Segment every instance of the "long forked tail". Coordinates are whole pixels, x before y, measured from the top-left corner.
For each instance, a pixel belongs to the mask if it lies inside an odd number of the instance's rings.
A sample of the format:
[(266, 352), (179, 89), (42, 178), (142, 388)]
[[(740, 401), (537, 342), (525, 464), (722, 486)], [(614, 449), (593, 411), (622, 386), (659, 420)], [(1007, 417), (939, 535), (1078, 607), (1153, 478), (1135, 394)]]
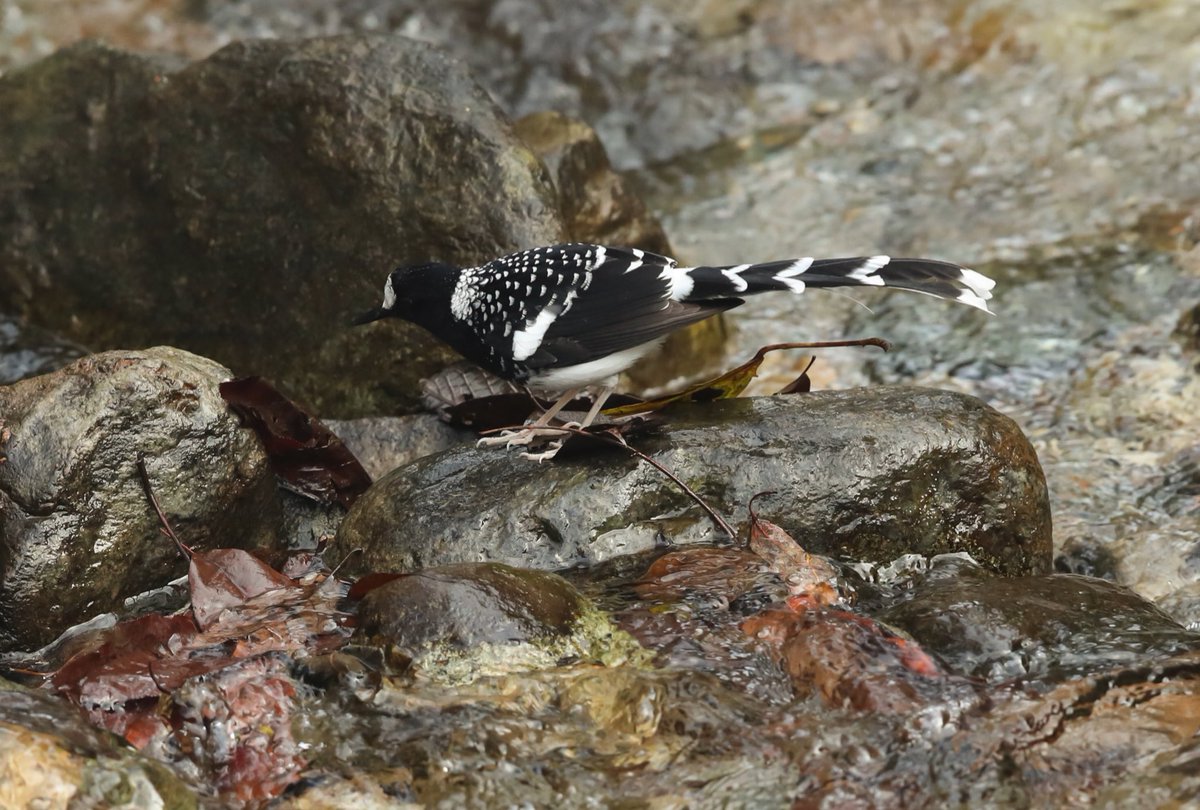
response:
[(871, 286), (904, 289), (962, 303), (989, 312), (987, 302), (992, 296), (993, 280), (976, 271), (950, 263), (927, 259), (895, 258), (880, 256), (813, 260), (808, 258), (721, 267), (676, 268), (673, 273), (676, 277), (686, 274), (693, 284), (681, 300), (694, 301), (715, 298), (726, 298), (772, 291), (788, 291), (799, 294), (809, 287)]

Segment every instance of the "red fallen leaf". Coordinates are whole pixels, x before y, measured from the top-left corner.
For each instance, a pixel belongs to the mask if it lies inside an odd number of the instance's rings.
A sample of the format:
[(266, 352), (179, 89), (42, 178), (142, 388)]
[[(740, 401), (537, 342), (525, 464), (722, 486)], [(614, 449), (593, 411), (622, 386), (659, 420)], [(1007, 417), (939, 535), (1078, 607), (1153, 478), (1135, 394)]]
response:
[(223, 807), (259, 807), (294, 783), (307, 763), (299, 743), (291, 733), (297, 690), (288, 673), (289, 664), (285, 656), (269, 655), (238, 662), (191, 686), (187, 691), (171, 695), (169, 711), (176, 724), (172, 734), (179, 752), (193, 761), (200, 772), (209, 775)]
[(248, 377), (222, 382), (219, 387), (220, 393), (231, 409), (257, 433), (265, 448), (274, 471), (288, 486), (301, 495), (326, 503), (336, 502), (347, 508), (371, 485), (371, 478), (341, 440), (313, 416), (301, 409), (259, 377)]
[(314, 588), (294, 588), (268, 591), (250, 599), (241, 606), (224, 611), (215, 623), (191, 640), (192, 655), (204, 655), (206, 648), (219, 651), (224, 663), (267, 653), (300, 651), (312, 655), (329, 652), (340, 647), (350, 632), (346, 628), (350, 617), (336, 609), (341, 593), (334, 589)]
[(225, 671), (229, 667), (277, 653), (325, 654), (342, 646), (350, 634), (347, 615), (337, 609), (341, 590), (332, 587), (300, 586), (288, 581), (290, 587), (274, 587), (275, 578), (268, 577), (266, 583), (272, 587), (218, 612), (212, 624), (200, 632), (192, 615), (181, 614), (167, 618), (151, 615), (119, 624), (100, 635), (90, 647), (73, 655), (46, 683), (87, 710), (93, 723), (123, 736), (133, 745), (144, 745), (161, 732), (169, 734), (174, 721), (160, 711), (159, 698), (172, 692), (196, 676)]
[(858, 709), (901, 713), (914, 710), (936, 698), (936, 690), (951, 679), (916, 643), (898, 635), (872, 619), (844, 610), (830, 609), (815, 603), (808, 593), (788, 598), (786, 605), (775, 605), (743, 621), (740, 626), (744, 632), (765, 642), (784, 665), (799, 695), (814, 691), (832, 706), (848, 705)]
[(117, 624), (95, 638), (96, 645), (73, 654), (49, 679), (48, 684), (61, 694), (84, 707), (97, 706), (103, 709), (140, 699), (160, 696), (163, 687), (153, 671), (153, 664), (161, 659), (169, 642), (182, 643), (197, 635), (197, 626), (190, 615), (181, 614), (169, 617), (149, 615)]
[[(347, 616), (336, 609), (341, 587), (327, 587), (333, 580), (321, 577), (305, 588), (239, 548), (197, 553), (177, 540), (147, 482), (147, 494), (163, 522), (163, 530), (189, 559), (189, 581), (193, 615), (147, 616), (121, 623), (88, 639), (61, 667), (47, 678), (46, 684), (83, 707), (94, 724), (124, 736), (128, 742), (140, 748), (180, 727), (181, 720), (160, 709), (160, 698), (167, 695), (178, 702), (177, 689), (194, 676), (227, 670), (245, 661), (254, 661), (275, 652), (329, 653), (341, 646), (349, 635)], [(253, 743), (254, 750), (235, 751), (243, 766), (233, 774), (228, 792), (256, 803), (275, 796), (294, 780), (304, 763), (295, 746), (281, 754), (273, 745), (283, 732), (258, 722), (257, 712), (246, 710), (240, 720), (253, 730), (239, 735), (238, 740), (266, 733), (265, 744)]]
[(913, 658), (900, 652), (897, 637), (869, 619), (843, 611), (819, 610), (798, 615), (796, 629), (784, 642), (782, 649), (783, 664), (799, 692), (814, 688), (832, 706), (848, 705), (861, 710), (907, 713), (936, 699), (943, 674), (925, 655), (920, 663), (920, 671), (912, 668)]
[(740, 622), (739, 627), (747, 635), (765, 642), (769, 648), (777, 654), (786, 638), (794, 629), (797, 613), (780, 606), (770, 606)]
[(730, 548), (701, 547), (672, 551), (658, 558), (633, 585), (640, 598), (664, 601), (677, 601), (690, 592), (710, 592), (719, 594), (731, 601), (752, 589), (767, 569), (760, 558), (746, 551)]
[(803, 594), (816, 604), (827, 605), (840, 601), (841, 597), (837, 587), (838, 571), (827, 559), (806, 552), (782, 527), (756, 516), (751, 509), (751, 521), (749, 535), (749, 549), (767, 563), (770, 569), (784, 579), (793, 595)]
[(370, 573), (359, 578), (350, 587), (347, 597), (352, 600), (359, 601), (368, 593), (394, 580), (408, 575), (404, 573)]
[(898, 648), (902, 664), (909, 670), (917, 674), (929, 677), (935, 677), (943, 674), (941, 669), (930, 655), (923, 650), (913, 641), (897, 637), (886, 639)]
[[(941, 668), (916, 642), (896, 634), (870, 617), (845, 611), (828, 611), (829, 615), (854, 622), (877, 636), (881, 641), (894, 647), (902, 665), (914, 673), (929, 676), (936, 676), (942, 674)], [(824, 606), (820, 603), (815, 603), (804, 594), (787, 597), (786, 604), (798, 613)]]
[(189, 587), (191, 594), (192, 610), (198, 626), (203, 630), (212, 625), (224, 610), (242, 605), (249, 599), (271, 590), (296, 588), (295, 582), (241, 549), (217, 549), (206, 552), (198, 552), (193, 555), (189, 567)]
[(159, 734), (167, 729), (166, 723), (156, 712), (148, 711), (140, 713), (127, 710), (127, 718), (123, 728), (118, 729), (108, 726), (109, 730), (120, 735), (137, 750), (142, 750)]

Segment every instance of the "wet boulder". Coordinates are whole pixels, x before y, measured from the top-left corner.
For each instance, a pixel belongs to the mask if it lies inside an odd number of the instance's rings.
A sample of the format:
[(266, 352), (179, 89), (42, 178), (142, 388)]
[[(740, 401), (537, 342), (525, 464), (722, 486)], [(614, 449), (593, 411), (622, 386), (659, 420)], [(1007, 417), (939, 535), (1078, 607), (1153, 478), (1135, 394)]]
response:
[[(760, 491), (776, 493), (757, 502), (758, 511), (790, 533), (807, 551), (859, 560), (889, 561), (905, 553), (934, 554), (966, 550), (991, 569), (1008, 574), (1045, 572), (1050, 566), (1051, 536), (1047, 490), (1035, 453), (1014, 422), (973, 397), (936, 390), (886, 387), (782, 397), (730, 400), (673, 409), (660, 415), (660, 428), (628, 440), (669, 468), (712, 506), (732, 520), (744, 517), (749, 500)], [(356, 503), (339, 530), (338, 545), (366, 551), (354, 565), (364, 570), (410, 570), (452, 562), (490, 560), (547, 570), (585, 564), (652, 548), (663, 541), (681, 543), (723, 540), (698, 506), (662, 474), (622, 450), (602, 448), (539, 465), (504, 450), (462, 447), (420, 460), (379, 479)]]
[(373, 478), (379, 478), (397, 467), (429, 454), (441, 451), (470, 439), (472, 434), (453, 428), (431, 414), (412, 414), (403, 416), (366, 417), (352, 420), (329, 420), (324, 423), (341, 440)]
[(1139, 664), (1200, 648), (1200, 634), (1187, 630), (1160, 609), (1132, 591), (1105, 580), (1069, 574), (999, 578), (971, 566), (955, 575), (912, 585), (911, 598), (883, 612), (879, 618), (906, 631), (957, 672), (1000, 682), (1016, 679), (1045, 684), (1056, 684), (1110, 668)]
[(417, 409), (419, 381), (451, 356), (417, 328), (391, 321), (350, 330), (351, 315), (378, 305), (385, 275), (394, 265), (435, 259), (468, 264), (519, 248), (558, 241), (562, 234), (555, 194), (546, 170), (460, 63), (432, 46), (399, 37), (344, 36), (299, 41), (259, 40), (234, 43), (191, 65), (170, 57), (136, 55), (93, 43), (78, 44), (0, 79), (0, 275), (0, 308), (96, 349), (165, 342), (214, 358), (240, 374), (261, 373), (329, 418)]
[(445, 643), (462, 648), (488, 643), (522, 641), (569, 632), (585, 604), (579, 594), (557, 575), (536, 571), (527, 571), (500, 564), (458, 564), (432, 568), (401, 577), (372, 591), (364, 599), (359, 612), (359, 636), (381, 640), (412, 651), (433, 643)]
[(359, 607), (356, 640), (361, 644), (382, 647), (392, 668), (401, 672), (415, 663), (427, 678), (463, 683), (481, 675), (555, 667), (565, 660), (584, 660), (613, 664), (646, 657), (636, 641), (619, 630), (564, 579), (552, 573), (521, 569), (498, 563), (461, 563), (434, 567), (401, 576), (367, 593)]
[(69, 625), (120, 606), (123, 598), (163, 584), (185, 572), (187, 565), (171, 542), (159, 533), (159, 522), (145, 494), (136, 464), (143, 458), (153, 489), (179, 536), (195, 548), (232, 547), (270, 549), (277, 541), (282, 520), (275, 479), (255, 436), (240, 426), (218, 393), (218, 384), (229, 372), (211, 361), (171, 347), (138, 351), (114, 351), (86, 357), (58, 371), (0, 388), (0, 614), (0, 648), (36, 647), (48, 642)]

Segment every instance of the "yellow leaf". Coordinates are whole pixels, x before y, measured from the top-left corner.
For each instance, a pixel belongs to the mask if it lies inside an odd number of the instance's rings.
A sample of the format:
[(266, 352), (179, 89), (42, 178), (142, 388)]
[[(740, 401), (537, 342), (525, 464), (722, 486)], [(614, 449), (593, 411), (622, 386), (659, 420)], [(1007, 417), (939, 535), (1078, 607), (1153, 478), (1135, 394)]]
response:
[(778, 350), (803, 348), (807, 349), (873, 345), (887, 351), (891, 346), (879, 337), (856, 340), (788, 343), (773, 344), (763, 347), (748, 361), (709, 381), (692, 386), (680, 392), (651, 400), (604, 409), (602, 413), (609, 417), (620, 417), (656, 411), (676, 402), (698, 403), (737, 397), (757, 375), (760, 366), (768, 353)]

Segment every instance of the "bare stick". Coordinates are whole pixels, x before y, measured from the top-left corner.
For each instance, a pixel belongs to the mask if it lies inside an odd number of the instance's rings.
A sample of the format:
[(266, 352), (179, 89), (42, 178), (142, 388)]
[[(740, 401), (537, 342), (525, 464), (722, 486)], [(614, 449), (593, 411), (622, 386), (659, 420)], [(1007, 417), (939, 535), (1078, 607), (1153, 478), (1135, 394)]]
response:
[(180, 540), (171, 526), (156, 497), (152, 487), (146, 465), (143, 457), (138, 457), (137, 466), (145, 492), (160, 522), (160, 531), (175, 543), (182, 556), (189, 560), (193, 559), (194, 551)]
[(334, 578), (338, 572), (350, 559), (356, 555), (364, 553), (364, 547), (356, 547), (346, 554), (342, 559), (328, 574), (328, 578)]
[(799, 349), (810, 348), (814, 349), (827, 348), (868, 346), (875, 346), (886, 352), (891, 350), (891, 344), (882, 338), (874, 337), (869, 338), (814, 342), (795, 342), (772, 344), (761, 347), (756, 356), (764, 355), (772, 351), (787, 349)]

